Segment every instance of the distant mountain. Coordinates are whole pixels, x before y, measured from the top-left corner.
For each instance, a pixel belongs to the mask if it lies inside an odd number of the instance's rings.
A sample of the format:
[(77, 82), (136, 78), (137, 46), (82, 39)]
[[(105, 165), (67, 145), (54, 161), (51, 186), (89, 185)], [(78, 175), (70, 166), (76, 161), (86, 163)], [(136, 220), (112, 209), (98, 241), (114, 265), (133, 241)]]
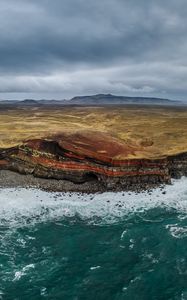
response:
[(16, 100), (0, 100), (0, 105), (21, 106), (35, 106), (52, 105), (63, 105), (68, 101), (62, 100), (48, 100), (44, 99), (40, 100), (28, 99), (24, 99), (26, 100), (20, 100), (22, 101)]
[(22, 101), (17, 101), (17, 105), (22, 106), (41, 106), (46, 105), (44, 106), (49, 105), (64, 105), (64, 100), (46, 100), (44, 99), (40, 100), (26, 99)]
[(97, 95), (83, 96), (76, 96), (69, 100), (48, 100), (44, 99), (40, 100), (26, 99), (22, 101), (13, 100), (5, 101), (7, 100), (0, 101), (0, 104), (6, 105), (23, 106), (59, 106), (57, 105), (66, 106), (70, 105), (91, 106), (114, 105), (138, 104), (149, 105), (184, 105), (184, 103), (180, 101), (176, 101), (162, 98), (142, 97), (117, 96), (116, 95), (108, 94), (95, 94)]
[(139, 97), (119, 96), (114, 95), (110, 94), (95, 94), (97, 95), (87, 96), (79, 96), (72, 98), (69, 102), (69, 104), (86, 105), (110, 105), (114, 104), (118, 105), (129, 104), (138, 104), (167, 105), (171, 105), (182, 104), (181, 101), (175, 101), (167, 99), (159, 98)]
[(30, 99), (26, 99), (22, 101), (17, 101), (16, 104), (18, 105), (31, 106), (35, 106), (39, 104), (40, 103), (36, 100)]

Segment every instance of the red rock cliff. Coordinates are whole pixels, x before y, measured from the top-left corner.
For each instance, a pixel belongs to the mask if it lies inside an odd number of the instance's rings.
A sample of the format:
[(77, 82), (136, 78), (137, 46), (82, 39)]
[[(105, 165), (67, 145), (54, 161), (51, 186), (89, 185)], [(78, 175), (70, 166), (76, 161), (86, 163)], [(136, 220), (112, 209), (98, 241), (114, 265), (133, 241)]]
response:
[(60, 179), (65, 179), (77, 183), (82, 183), (94, 179), (100, 181), (107, 188), (113, 188), (116, 186), (127, 187), (134, 184), (145, 185), (148, 183), (166, 183), (170, 182), (170, 172), (167, 158), (153, 160), (147, 159), (133, 159), (132, 156), (138, 151), (143, 150), (134, 145), (128, 145), (128, 147), (113, 137), (102, 133), (88, 132), (84, 133), (66, 134), (61, 134), (45, 139), (38, 139), (26, 141), (21, 145), (13, 148), (1, 150), (0, 157), (0, 169), (7, 169), (19, 172), (25, 174), (32, 174), (37, 177)]

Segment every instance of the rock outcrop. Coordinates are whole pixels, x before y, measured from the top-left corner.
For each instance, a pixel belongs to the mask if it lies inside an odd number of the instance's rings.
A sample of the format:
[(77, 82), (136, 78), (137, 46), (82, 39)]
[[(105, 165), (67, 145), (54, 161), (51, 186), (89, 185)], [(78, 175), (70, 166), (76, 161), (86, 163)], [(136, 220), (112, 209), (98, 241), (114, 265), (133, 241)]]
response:
[(17, 172), (21, 174), (31, 174), (36, 177), (49, 179), (66, 180), (79, 184), (95, 181), (102, 185), (104, 190), (127, 190), (133, 187), (139, 189), (161, 184), (170, 183), (172, 177), (177, 178), (187, 174), (187, 153), (179, 154), (173, 156), (156, 159), (148, 159), (142, 158), (136, 159), (132, 157), (138, 151), (143, 151), (143, 147), (138, 149), (136, 145), (128, 145), (128, 147), (113, 137), (100, 133), (86, 133), (64, 134), (55, 135), (52, 137), (44, 139), (37, 139), (25, 141), (22, 145), (7, 149), (1, 149), (0, 154), (0, 170), (9, 170)]

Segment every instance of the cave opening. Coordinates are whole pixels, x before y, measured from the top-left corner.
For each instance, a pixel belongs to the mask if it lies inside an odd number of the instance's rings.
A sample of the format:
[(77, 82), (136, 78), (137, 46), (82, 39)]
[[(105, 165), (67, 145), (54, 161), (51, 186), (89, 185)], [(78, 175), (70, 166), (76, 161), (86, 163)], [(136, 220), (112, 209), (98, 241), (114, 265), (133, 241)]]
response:
[(90, 173), (86, 173), (84, 177), (85, 177), (85, 181), (98, 181), (98, 176), (96, 174), (89, 172)]

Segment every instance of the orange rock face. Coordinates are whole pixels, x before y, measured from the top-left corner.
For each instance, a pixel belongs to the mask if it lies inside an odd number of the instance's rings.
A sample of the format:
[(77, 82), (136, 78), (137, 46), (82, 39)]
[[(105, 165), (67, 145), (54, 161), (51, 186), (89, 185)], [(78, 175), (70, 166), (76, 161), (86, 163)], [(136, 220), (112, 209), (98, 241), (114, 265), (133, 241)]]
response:
[(142, 182), (146, 183), (146, 180), (156, 183), (169, 182), (170, 178), (167, 165), (167, 159), (159, 159), (155, 160), (143, 159), (131, 159), (128, 157), (138, 151), (144, 150), (141, 148), (136, 149), (135, 145), (126, 145), (113, 137), (102, 133), (90, 132), (82, 132), (71, 134), (59, 134), (49, 138), (29, 140), (18, 147), (12, 148), (1, 152), (0, 169), (8, 169), (26, 174), (32, 174), (37, 177), (60, 179), (65, 179), (79, 183), (89, 181), (91, 176), (95, 176), (98, 180), (104, 184), (112, 186), (117, 185), (125, 185), (133, 183), (138, 185)]
[(91, 158), (106, 163), (110, 163), (114, 164), (120, 162), (120, 160), (128, 159), (130, 155), (131, 156), (136, 154), (134, 152), (143, 150), (143, 147), (137, 147), (137, 145), (129, 145), (125, 144), (118, 139), (105, 133), (95, 132), (84, 131), (71, 134), (67, 134), (63, 133), (52, 137), (54, 141), (56, 141), (61, 148), (69, 152), (69, 157), (75, 158), (78, 155), (80, 159)]

